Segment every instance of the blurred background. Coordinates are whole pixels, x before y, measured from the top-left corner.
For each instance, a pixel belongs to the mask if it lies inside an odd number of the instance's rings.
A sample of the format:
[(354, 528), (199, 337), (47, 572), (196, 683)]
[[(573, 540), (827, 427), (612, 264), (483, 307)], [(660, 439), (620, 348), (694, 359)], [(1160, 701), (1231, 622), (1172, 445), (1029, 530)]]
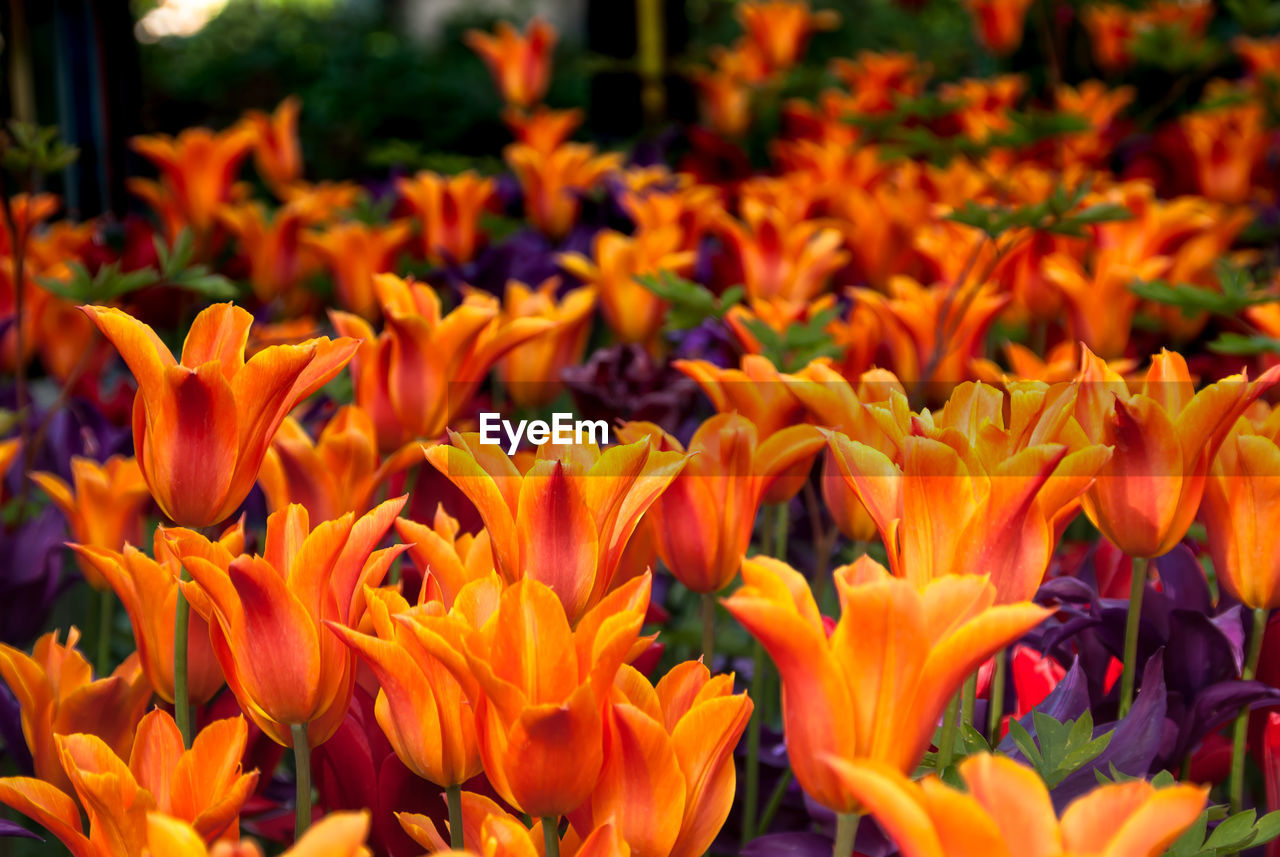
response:
[[(500, 104), (482, 63), (460, 38), (466, 28), (491, 26), (499, 17), (522, 23), (535, 14), (549, 19), (560, 32), (549, 106), (585, 108), (587, 121), (578, 135), (606, 143), (629, 143), (647, 130), (637, 69), (637, 15), (649, 11), (660, 22), (664, 111), (647, 119), (648, 129), (693, 118), (697, 108), (690, 73), (712, 45), (729, 43), (739, 32), (731, 0), (638, 0), (580, 0), (1, 0), (6, 85), (1, 95), (8, 115), (59, 127), (63, 137), (83, 152), (62, 189), (70, 213), (85, 217), (129, 205), (123, 176), (140, 168), (126, 144), (134, 133), (176, 132), (193, 124), (224, 128), (249, 108), (271, 109), (291, 92), (303, 102), (300, 131), (309, 172), (317, 178), (386, 176), (388, 169), (430, 167), (443, 172), (496, 160), (510, 135), (499, 120)], [(977, 48), (968, 17), (958, 1), (835, 0), (816, 4), (842, 12), (840, 29), (817, 34), (805, 66), (786, 83), (799, 94), (820, 89), (827, 60), (863, 49), (910, 49), (930, 59), (941, 79), (978, 71), (988, 55)]]

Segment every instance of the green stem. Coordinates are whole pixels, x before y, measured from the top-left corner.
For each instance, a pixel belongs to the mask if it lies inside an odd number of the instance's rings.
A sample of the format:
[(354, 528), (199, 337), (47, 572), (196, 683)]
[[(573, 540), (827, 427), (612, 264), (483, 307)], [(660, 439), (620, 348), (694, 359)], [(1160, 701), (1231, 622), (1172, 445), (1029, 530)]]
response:
[(833, 851), (833, 857), (852, 857), (861, 816), (855, 813), (844, 813), (837, 816), (836, 836)]
[(702, 611), (702, 653), (703, 663), (708, 669), (712, 669), (715, 642), (716, 606), (714, 593), (701, 593)]
[(782, 774), (770, 797), (760, 818), (758, 828), (762, 834), (767, 833), (793, 778), (793, 773), (789, 767)]
[(759, 756), (761, 737), (761, 727), (763, 716), (759, 700), (763, 692), (764, 666), (763, 646), (757, 641), (753, 643), (753, 672), (750, 697), (757, 702), (748, 726), (748, 750), (746, 764), (746, 783), (742, 819), (742, 831), (741, 840), (744, 845), (755, 837), (759, 795)]
[(974, 715), (976, 703), (977, 683), (977, 671), (969, 675), (962, 688), (960, 723), (972, 727), (974, 726)]
[(1000, 732), (1004, 711), (1004, 701), (1007, 669), (1008, 665), (1008, 654), (1006, 649), (1001, 649), (994, 656), (994, 667), (989, 691), (988, 732), (988, 739), (991, 746), (995, 747), (1001, 737)]
[[(1232, 813), (1240, 812), (1243, 807), (1244, 760), (1249, 722), (1249, 709), (1247, 705), (1240, 710), (1235, 722), (1234, 727), (1229, 788), (1229, 798)], [(1253, 624), (1246, 658), (1241, 675), (1242, 680), (1249, 681), (1255, 677), (1263, 639), (1270, 611), (1264, 608), (1255, 608), (1253, 612)]]
[(114, 615), (114, 591), (109, 587), (105, 587), (97, 591), (99, 601), (97, 647), (95, 669), (97, 676), (101, 678), (106, 676), (110, 668), (110, 648)]
[(559, 857), (560, 850), (559, 827), (559, 817), (547, 816), (541, 819), (543, 830), (545, 849), (545, 853), (544, 857)]
[[(188, 657), (189, 605), (180, 586), (177, 599), (174, 635), (174, 701), (175, 721), (183, 740), (184, 747), (190, 748), (192, 743), (191, 712), (189, 702), (188, 679)], [(180, 573), (180, 581), (191, 580), (184, 567)]]
[(1132, 575), (1128, 613), (1126, 619), (1123, 660), (1118, 717), (1123, 718), (1132, 706), (1136, 677), (1136, 664), (1141, 612), (1147, 574), (1147, 559), (1135, 557), (1132, 561)]
[(789, 526), (788, 509), (788, 503), (784, 501), (775, 506), (775, 533), (773, 545), (775, 558), (785, 562), (786, 560)]
[(296, 796), (295, 841), (303, 836), (311, 825), (312, 805), (312, 794), (310, 760), (310, 750), (308, 742), (307, 724), (292, 724), (291, 728), (296, 774)]
[(448, 806), (451, 846), (454, 851), (461, 851), (465, 850), (461, 797), (461, 784), (455, 784), (447, 787), (446, 792)]
[(945, 711), (941, 733), (939, 740), (936, 771), (940, 777), (952, 761), (955, 739), (960, 710), (960, 695), (953, 696)]

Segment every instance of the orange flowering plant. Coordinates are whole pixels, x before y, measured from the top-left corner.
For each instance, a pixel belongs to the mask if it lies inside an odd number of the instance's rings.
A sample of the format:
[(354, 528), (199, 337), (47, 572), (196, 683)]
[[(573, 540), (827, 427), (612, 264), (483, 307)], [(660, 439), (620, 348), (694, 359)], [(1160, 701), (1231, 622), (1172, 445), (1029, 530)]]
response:
[[(0, 142), (0, 494), (0, 800), (81, 857), (416, 857), (425, 851), (500, 857), (719, 857), (787, 850), (805, 857), (1121, 857), (1245, 853), (1279, 831), (1280, 732), (1251, 711), (1280, 705), (1280, 659), (1270, 621), (1279, 605), (1280, 261), (1274, 220), (1280, 182), (1280, 41), (1266, 3), (966, 0), (949, 8), (902, 0), (845, 10), (829, 0), (745, 0), (684, 22), (696, 5), (637, 0), (633, 17), (538, 3), (547, 19), (442, 22), (451, 4), (422, 4), (372, 29), (336, 3), (326, 27), (294, 29), (296, 11), (245, 16), (229, 5), (198, 34), (173, 2), (139, 11), (145, 110), (209, 88), (182, 79), (268, 22), (273, 50), (298, 51), (287, 75), (254, 58), (253, 76), (218, 75), (249, 109), (238, 121), (123, 140), (116, 62), (83, 93), (84, 62), (60, 43), (32, 66), (20, 19), (6, 30), (14, 115), (66, 114), (63, 132), (11, 122)], [(308, 83), (319, 56), (360, 57)], [(332, 52), (326, 38), (354, 38), (358, 53)], [(400, 23), (423, 38), (401, 51)]]

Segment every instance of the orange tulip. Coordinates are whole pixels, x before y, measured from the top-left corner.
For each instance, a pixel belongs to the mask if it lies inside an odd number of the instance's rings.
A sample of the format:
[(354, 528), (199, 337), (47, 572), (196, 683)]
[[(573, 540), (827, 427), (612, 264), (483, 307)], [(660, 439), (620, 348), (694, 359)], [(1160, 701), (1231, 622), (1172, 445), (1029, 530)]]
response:
[(855, 113), (882, 113), (893, 109), (898, 96), (917, 97), (927, 83), (928, 69), (911, 53), (889, 51), (881, 52), (862, 51), (853, 59), (838, 58), (832, 61), (831, 69), (854, 99), (850, 106)]
[[(482, 771), (474, 713), (461, 684), (438, 659), (424, 649), (408, 626), (394, 618), (410, 612), (410, 605), (396, 592), (366, 589), (366, 603), (374, 634), (364, 634), (330, 621), (329, 627), (372, 669), (380, 684), (375, 707), (376, 719), (397, 757), (416, 775), (443, 788), (460, 785)], [(443, 605), (438, 602), (413, 609), (434, 610), (433, 615), (444, 615)]]
[(515, 280), (507, 281), (501, 318), (506, 324), (525, 317), (549, 319), (555, 325), (542, 335), (514, 348), (498, 361), (497, 369), (505, 390), (514, 404), (520, 407), (535, 408), (550, 404), (559, 394), (563, 386), (560, 377), (562, 370), (581, 363), (587, 345), (596, 302), (596, 291), (589, 286), (569, 290), (557, 301), (556, 293), (560, 284), (559, 277), (551, 277), (535, 288)]
[(629, 236), (612, 230), (602, 230), (595, 235), (591, 259), (577, 252), (561, 254), (557, 259), (563, 269), (585, 283), (595, 287), (606, 323), (618, 339), (624, 342), (655, 343), (669, 306), (637, 281), (637, 277), (656, 275), (663, 271), (679, 274), (686, 274), (697, 260), (695, 251), (681, 249), (681, 231), (673, 225)]
[(1260, 38), (1251, 38), (1239, 36), (1232, 41), (1232, 46), (1236, 53), (1244, 63), (1249, 76), (1260, 81), (1268, 78), (1280, 80), (1280, 37)]
[[(30, 477), (51, 499), (67, 520), (73, 540), (83, 545), (108, 551), (120, 551), (127, 543), (136, 544), (141, 541), (143, 514), (152, 498), (136, 459), (116, 455), (101, 464), (93, 459), (76, 456), (71, 458), (72, 487), (54, 473), (34, 472)], [(82, 561), (78, 563), (88, 583), (96, 589), (105, 589), (108, 584), (92, 563)]]
[(812, 426), (796, 425), (778, 431), (761, 441), (755, 426), (742, 415), (727, 413), (710, 418), (697, 429), (686, 451), (676, 439), (654, 424), (633, 422), (624, 425), (618, 435), (625, 440), (645, 439), (656, 450), (689, 454), (689, 462), (650, 511), (657, 538), (659, 555), (675, 577), (688, 588), (699, 593), (716, 593), (732, 582), (747, 551), (759, 508), (775, 479), (814, 457), (824, 444), (821, 434)]
[[(174, 630), (181, 563), (170, 545), (171, 540), (181, 540), (191, 545), (187, 550), (194, 550), (199, 546), (212, 557), (219, 557), (226, 562), (244, 550), (244, 529), (242, 521), (228, 528), (217, 542), (209, 542), (192, 531), (158, 528), (154, 538), (154, 559), (131, 545), (125, 545), (122, 551), (111, 551), (88, 545), (72, 545), (82, 563), (93, 568), (116, 593), (129, 616), (141, 668), (152, 689), (167, 702), (174, 703)], [(187, 656), (189, 699), (195, 705), (206, 703), (222, 686), (225, 678), (213, 652), (206, 621), (197, 614), (190, 616)]]
[(240, 252), (248, 263), (247, 277), (255, 296), (266, 304), (277, 298), (283, 298), (288, 307), (297, 307), (310, 297), (299, 293), (299, 288), (307, 275), (317, 267), (311, 249), (303, 244), (303, 228), (311, 220), (304, 203), (294, 202), (278, 208), (269, 219), (259, 203), (222, 207), (218, 213), (220, 220), (236, 238)]
[(528, 577), (549, 586), (559, 597), (571, 623), (575, 623), (612, 589), (625, 548), (639, 521), (684, 465), (687, 457), (676, 452), (660, 452), (641, 441), (600, 450), (593, 445), (557, 446), (549, 442), (539, 448), (538, 459), (524, 475), (498, 445), (480, 444), (481, 435), (450, 433), (451, 445), (438, 444), (425, 450), (426, 458), (469, 498), (483, 519), (492, 545), (495, 568), (509, 584)]
[[(56, 735), (59, 760), (69, 786), (64, 791), (42, 780), (23, 777), (0, 778), (0, 801), (47, 827), (76, 857), (124, 857), (141, 854), (145, 840), (144, 821), (149, 812), (157, 811), (188, 825), (201, 844), (223, 838), (238, 839), (238, 814), (257, 783), (258, 772), (241, 773), (240, 762), (248, 735), (243, 717), (217, 721), (204, 728), (187, 751), (171, 716), (155, 709), (138, 723), (137, 736), (127, 760), (95, 734)], [(88, 814), (89, 836), (85, 837), (73, 793)]]
[(402, 542), (409, 546), (407, 554), (424, 578), (424, 585), (430, 578), (432, 591), (447, 608), (452, 607), (458, 594), (467, 583), (486, 577), (495, 571), (494, 556), (488, 532), (483, 529), (477, 534), (459, 534), (459, 522), (445, 511), (442, 504), (436, 510), (432, 527), (404, 518), (398, 518), (395, 524), (396, 533)]
[(289, 188), (301, 181), (303, 172), (303, 159), (297, 131), (301, 102), (295, 95), (284, 98), (271, 115), (258, 111), (250, 111), (246, 114), (245, 123), (253, 132), (253, 153), (256, 168), (263, 181), (283, 200)]
[[(369, 831), (370, 821), (368, 812), (339, 812), (328, 814), (314, 825), (291, 847), (282, 853), (280, 857), (372, 857), (372, 853), (364, 844)], [(146, 817), (146, 845), (140, 857), (262, 857), (262, 850), (252, 841), (244, 840), (236, 844), (220, 844), (210, 851), (193, 828), (181, 820), (156, 812), (149, 812)]]
[(151, 328), (116, 308), (81, 306), (119, 351), (139, 384), (132, 411), (134, 444), (142, 474), (162, 511), (180, 525), (201, 527), (223, 521), (239, 506), (253, 485), (273, 434), (291, 409), (334, 377), (354, 354), (357, 343), (353, 340), (320, 338), (295, 346), (277, 346), (264, 349), (246, 361), (243, 353), (253, 318), (249, 313), (228, 303), (207, 307), (193, 320), (179, 363)]
[(825, 290), (830, 277), (850, 259), (849, 254), (840, 248), (845, 240), (839, 231), (818, 221), (791, 221), (778, 210), (761, 206), (749, 212), (745, 223), (727, 219), (722, 234), (741, 267), (746, 294), (755, 300), (779, 297), (799, 301), (811, 300)]
[(1005, 55), (1015, 50), (1022, 42), (1026, 16), (1031, 0), (967, 0), (966, 5), (976, 25), (980, 39), (984, 46), (994, 54)]
[(789, 756), (797, 781), (811, 798), (840, 814), (860, 811), (859, 799), (840, 779), (829, 760), (874, 760), (902, 773), (913, 772), (925, 752), (942, 711), (968, 675), (995, 652), (1021, 637), (1052, 612), (1029, 603), (994, 606), (995, 590), (983, 576), (947, 576), (930, 581), (919, 589), (865, 557), (834, 572), (842, 609), (841, 618), (829, 637), (804, 577), (782, 561), (759, 557), (743, 562), (744, 586), (722, 603), (761, 642), (777, 666), (783, 682), (783, 717)]
[(733, 803), (735, 778), (733, 752), (751, 716), (753, 704), (746, 694), (732, 695), (733, 675), (712, 676), (700, 661), (678, 664), (655, 687), (634, 668), (622, 666), (615, 683), (615, 697), (605, 721), (604, 759), (600, 780), (588, 801), (569, 815), (575, 829), (584, 835), (611, 818), (636, 857), (699, 857), (706, 852), (721, 829)]
[(379, 311), (379, 301), (374, 283), (378, 274), (392, 270), (398, 253), (411, 238), (411, 228), (407, 222), (396, 221), (384, 226), (372, 226), (356, 222), (343, 222), (332, 225), (323, 231), (304, 234), (303, 242), (321, 258), (333, 277), (335, 294), (338, 305), (366, 319), (376, 319)]
[(1271, 609), (1280, 605), (1280, 554), (1273, 549), (1272, 535), (1280, 524), (1280, 450), (1276, 438), (1280, 431), (1280, 410), (1275, 410), (1262, 420), (1240, 417), (1215, 455), (1207, 481), (1198, 517), (1206, 524), (1208, 546), (1217, 580), (1229, 592), (1250, 608)]
[(771, 72), (787, 71), (801, 59), (810, 36), (815, 32), (834, 29), (839, 25), (840, 16), (832, 10), (811, 11), (807, 3), (797, 0), (748, 0), (735, 6), (735, 12), (749, 39), (756, 46)]
[(564, 143), (552, 150), (540, 150), (524, 143), (512, 143), (504, 149), (504, 158), (519, 182), (523, 194), (525, 215), (532, 224), (547, 236), (554, 239), (562, 238), (568, 233), (579, 213), (581, 195), (595, 188), (603, 177), (620, 169), (622, 162), (621, 154), (614, 152), (599, 154), (593, 145), (578, 143)]
[(313, 521), (334, 520), (349, 511), (362, 516), (372, 507), (379, 490), (391, 476), (419, 461), (421, 453), (416, 444), (407, 444), (384, 459), (379, 458), (374, 422), (367, 412), (355, 405), (340, 408), (325, 425), (317, 440), (313, 441), (302, 426), (290, 417), (283, 422), (263, 460), (258, 480), (265, 495), (269, 512), (276, 512), (293, 503), (304, 505)]
[(420, 225), (419, 252), (435, 264), (470, 262), (487, 238), (480, 228), (480, 220), (495, 192), (494, 180), (468, 170), (452, 176), (445, 176), (425, 171), (396, 180), (397, 191), (408, 205)]
[(448, 424), (468, 404), (493, 364), (507, 351), (552, 328), (553, 322), (540, 318), (520, 318), (504, 324), (498, 301), (490, 295), (472, 294), (445, 316), (442, 312), (440, 298), (431, 286), (387, 274), (376, 276), (373, 284), (384, 314), (384, 331), (376, 336), (371, 326), (358, 316), (335, 311), (330, 314), (337, 331), (363, 340), (352, 366), (357, 403), (374, 419), (381, 452), (389, 453), (410, 440), (436, 438)]
[(132, 148), (155, 165), (160, 171), (160, 183), (131, 179), (131, 188), (153, 199), (163, 199), (182, 225), (188, 226), (198, 235), (204, 235), (214, 227), (217, 210), (225, 203), (231, 201), (233, 184), (240, 165), (254, 144), (255, 132), (244, 126), (236, 126), (221, 133), (204, 128), (188, 128), (175, 138), (167, 135), (139, 136), (130, 141)]
[[(430, 854), (447, 853), (459, 857), (543, 857), (545, 849), (542, 821), (535, 819), (530, 827), (485, 796), (470, 792), (462, 792), (461, 801), (464, 841), (468, 847), (465, 851), (451, 851), (449, 841), (441, 835), (430, 818), (422, 814), (396, 813), (403, 830)], [(615, 824), (606, 822), (584, 838), (580, 838), (571, 826), (559, 844), (559, 853), (564, 857), (630, 857), (631, 852)]]
[(134, 740), (134, 730), (150, 698), (151, 689), (142, 674), (137, 656), (131, 656), (108, 677), (93, 680), (91, 666), (75, 647), (80, 635), (74, 626), (68, 631), (65, 645), (58, 642), (58, 632), (51, 632), (38, 639), (30, 655), (0, 643), (0, 673), (19, 703), (23, 733), (34, 763), (35, 775), (50, 788), (71, 791), (71, 785), (63, 768), (54, 736), (82, 732), (97, 735), (118, 755), (127, 756)]
[(968, 792), (957, 791), (931, 775), (919, 783), (908, 780), (901, 772), (867, 761), (832, 761), (835, 774), (897, 844), (902, 857), (1083, 857), (1156, 857), (1197, 820), (1205, 806), (1208, 789), (1183, 783), (1160, 789), (1143, 780), (1101, 785), (1070, 803), (1059, 819), (1055, 813), (1045, 784), (1033, 770), (1005, 757), (983, 753), (963, 760), (958, 768)]
[(1165, 554), (1182, 539), (1200, 507), (1210, 465), (1234, 423), (1257, 398), (1280, 381), (1280, 367), (1274, 367), (1252, 382), (1244, 375), (1233, 375), (1196, 392), (1183, 356), (1166, 350), (1157, 355), (1136, 393), (1131, 393), (1123, 379), (1085, 347), (1076, 415), (1087, 436), (1115, 447), (1115, 454), (1082, 500), (1085, 512), (1104, 535), (1130, 556), (1151, 558)]
[(358, 520), (350, 513), (312, 528), (305, 508), (294, 504), (268, 517), (264, 556), (241, 554), (225, 566), (206, 555), (182, 552), (179, 557), (195, 582), (182, 584), (193, 609), (209, 622), (214, 651), (230, 686), (245, 713), (271, 738), (285, 747), (292, 747), (291, 726), (306, 725), (309, 747), (316, 747), (331, 737), (346, 715), (355, 679), (354, 656), (325, 624), (357, 625), (365, 607), (363, 586), (378, 584), (405, 547), (401, 545), (375, 551), (407, 499), (403, 497), (385, 502)]
[(1180, 117), (1179, 123), (1192, 156), (1192, 165), (1200, 193), (1214, 201), (1235, 204), (1248, 202), (1253, 191), (1253, 175), (1255, 168), (1264, 158), (1273, 138), (1268, 130), (1263, 105), (1256, 103), (1245, 103), (1211, 110), (1189, 112)]
[(535, 17), (528, 24), (523, 35), (507, 21), (498, 22), (495, 35), (478, 30), (468, 30), (464, 37), (465, 43), (487, 64), (499, 94), (506, 104), (516, 107), (530, 107), (543, 99), (549, 84), (551, 73), (551, 57), (557, 38), (556, 32), (550, 24)]
[(528, 112), (510, 107), (502, 112), (502, 119), (511, 131), (516, 141), (527, 145), (540, 152), (550, 152), (566, 142), (582, 122), (584, 117), (583, 111), (579, 109), (555, 110), (540, 105)]
[(468, 584), (447, 616), (401, 615), (396, 619), (410, 628), (427, 650), (445, 664), (467, 692), (473, 706), (485, 773), (498, 794), (513, 806), (535, 818), (556, 818), (581, 806), (599, 782), (603, 761), (604, 713), (616, 674), (624, 662), (648, 645), (637, 637), (649, 602), (650, 576), (646, 575), (621, 586), (584, 615), (573, 629), (557, 593), (531, 576), (523, 578), (496, 595), (497, 581), (493, 578)]
[[(856, 389), (827, 363), (817, 361), (806, 370), (807, 379), (792, 386), (794, 394), (807, 410), (809, 421), (816, 425), (832, 429), (888, 455), (895, 454), (895, 443), (877, 424), (873, 414), (861, 403), (886, 402), (894, 392), (906, 394), (896, 377), (884, 370), (870, 370), (863, 374)], [(842, 534), (857, 542), (868, 542), (876, 536), (877, 527), (862, 501), (841, 476), (836, 454), (829, 449), (824, 457), (822, 475), (822, 495), (826, 509)]]
[[(754, 425), (761, 443), (777, 432), (804, 420), (805, 408), (791, 388), (807, 376), (809, 368), (795, 375), (780, 373), (765, 356), (748, 354), (741, 358), (740, 369), (723, 369), (707, 361), (677, 360), (672, 365), (696, 382), (719, 413), (739, 413)], [(774, 504), (788, 501), (803, 487), (809, 472), (811, 460), (797, 460), (789, 468), (788, 477), (773, 481), (761, 503)]]
[(882, 330), (881, 337), (890, 358), (888, 368), (910, 388), (920, 386), (930, 398), (947, 395), (956, 383), (972, 378), (971, 361), (981, 356), (987, 330), (1011, 299), (1000, 293), (994, 284), (974, 284), (954, 290), (940, 285), (928, 288), (907, 277), (895, 276), (889, 282), (889, 298), (868, 289), (851, 289), (850, 293), (859, 301), (852, 312), (863, 306), (870, 310)]
[(1110, 3), (1089, 4), (1082, 11), (1082, 21), (1088, 33), (1094, 59), (1104, 71), (1114, 71), (1127, 67), (1133, 60), (1131, 49), (1137, 26), (1134, 12), (1122, 6)]
[(941, 412), (912, 414), (902, 393), (891, 393), (884, 404), (868, 405), (877, 424), (895, 448), (892, 455), (838, 433), (827, 435), (838, 472), (867, 508), (887, 548), (891, 569), (919, 586), (947, 575), (989, 575), (1000, 604), (1029, 600), (1039, 588), (1062, 530), (1079, 510), (1079, 500), (1112, 453), (1106, 446), (1090, 443), (1072, 417), (1076, 388), (1029, 383), (1015, 387), (1008, 395), (985, 385), (966, 383), (959, 386)]

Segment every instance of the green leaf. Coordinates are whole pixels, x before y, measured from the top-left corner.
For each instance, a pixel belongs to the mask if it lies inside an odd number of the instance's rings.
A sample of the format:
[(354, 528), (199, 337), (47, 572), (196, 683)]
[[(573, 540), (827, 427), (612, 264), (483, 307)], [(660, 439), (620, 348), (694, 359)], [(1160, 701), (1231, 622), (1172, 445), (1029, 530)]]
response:
[(635, 278), (642, 286), (671, 305), (667, 318), (666, 327), (668, 331), (687, 330), (698, 326), (708, 319), (722, 319), (731, 307), (741, 300), (744, 290), (740, 287), (729, 288), (719, 297), (705, 287), (664, 270), (655, 275), (640, 275)]
[(1256, 834), (1252, 842), (1254, 846), (1265, 844), (1280, 836), (1280, 811), (1268, 813), (1258, 820), (1254, 827)]
[(1204, 847), (1208, 849), (1224, 849), (1232, 851), (1237, 851), (1251, 843), (1255, 837), (1254, 824), (1256, 813), (1252, 808), (1236, 814), (1221, 822), (1205, 842)]

